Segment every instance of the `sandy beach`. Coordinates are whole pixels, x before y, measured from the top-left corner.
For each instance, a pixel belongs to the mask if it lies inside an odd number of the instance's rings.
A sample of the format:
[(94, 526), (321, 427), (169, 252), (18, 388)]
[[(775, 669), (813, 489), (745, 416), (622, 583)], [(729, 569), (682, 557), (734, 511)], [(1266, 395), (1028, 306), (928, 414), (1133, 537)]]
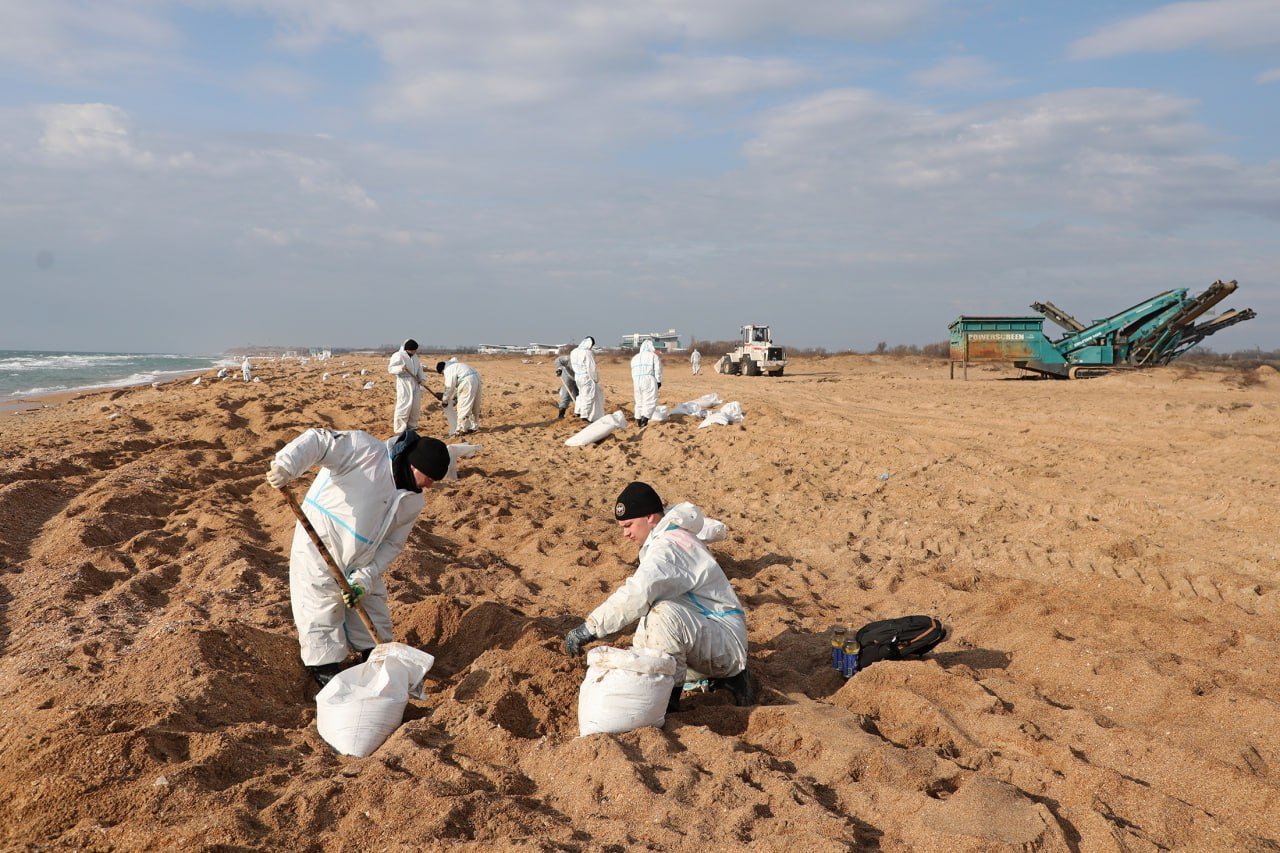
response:
[[(1272, 850), (1280, 846), (1280, 375), (1266, 367), (1249, 374), (1178, 367), (1077, 382), (1017, 381), (1009, 368), (970, 368), (970, 382), (948, 380), (945, 362), (866, 356), (796, 359), (780, 379), (691, 374), (684, 358), (669, 360), (661, 401), (675, 404), (713, 390), (744, 407), (743, 425), (700, 429), (691, 418), (625, 430), (590, 448), (563, 447), (578, 424), (556, 420), (552, 359), (466, 358), (484, 375), (486, 408), (478, 455), (461, 461), (459, 481), (430, 489), (424, 513), (388, 579), (396, 639), (436, 655), (424, 700), (413, 700), (404, 724), (368, 759), (336, 756), (315, 731), (315, 687), (301, 667), (288, 601), (287, 557), (294, 519), (263, 476), (272, 453), (311, 425), (390, 434), (394, 391), (382, 357), (254, 364), (260, 383), (192, 379), (84, 394), (0, 417), (0, 764), (0, 847), (107, 849), (426, 850), (460, 845), (545, 850), (703, 849), (955, 851)], [(632, 478), (652, 482), (668, 504), (689, 499), (729, 526), (729, 540), (711, 546), (746, 607), (759, 706), (736, 709), (724, 692), (699, 697), (662, 728), (577, 739), (576, 700), (586, 666), (562, 653), (562, 636), (631, 573), (636, 554), (610, 517), (615, 495)], [(847, 682), (829, 668), (827, 628), (919, 612), (942, 618), (952, 634), (927, 660), (879, 663)], [(626, 360), (600, 356), (607, 411), (633, 408)], [(419, 429), (443, 438), (443, 417), (432, 402)]]

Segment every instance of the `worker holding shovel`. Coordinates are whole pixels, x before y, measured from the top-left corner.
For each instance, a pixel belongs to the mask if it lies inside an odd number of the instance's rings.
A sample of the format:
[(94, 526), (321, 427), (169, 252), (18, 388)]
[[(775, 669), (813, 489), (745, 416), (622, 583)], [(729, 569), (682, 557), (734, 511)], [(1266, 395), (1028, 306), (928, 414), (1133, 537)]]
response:
[[(310, 429), (278, 451), (265, 478), (270, 486), (281, 489), (317, 464), (322, 468), (306, 495), (290, 553), (290, 593), (293, 616), (298, 629), (302, 661), (322, 687), (341, 670), (351, 648), (366, 657), (378, 642), (390, 639), (392, 628), (383, 574), (403, 548), (425, 501), (422, 491), (446, 475), (450, 459), (446, 444), (434, 438), (419, 437), (410, 429), (384, 443), (366, 432)], [(328, 554), (322, 554), (306, 528), (311, 527)], [(344, 576), (341, 582), (332, 574), (328, 561)], [(382, 638), (371, 635), (370, 624)]]

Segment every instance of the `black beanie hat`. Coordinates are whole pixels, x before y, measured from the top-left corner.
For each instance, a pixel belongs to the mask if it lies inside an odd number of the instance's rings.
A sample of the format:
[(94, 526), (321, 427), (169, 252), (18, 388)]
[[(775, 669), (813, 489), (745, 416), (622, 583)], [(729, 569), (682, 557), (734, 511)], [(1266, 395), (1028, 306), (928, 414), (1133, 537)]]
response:
[(447, 362), (441, 361), (436, 363), (435, 369), (437, 373), (443, 373)]
[(406, 458), (410, 465), (434, 481), (441, 481), (448, 472), (450, 461), (450, 455), (446, 445), (438, 439), (426, 437), (422, 437), (407, 451)]
[(416, 351), (419, 347), (418, 342), (411, 338), (405, 341), (402, 347), (406, 352), (411, 351)]
[(660, 497), (650, 485), (638, 481), (634, 481), (626, 486), (619, 495), (614, 510), (615, 519), (620, 521), (647, 516), (654, 513), (661, 514), (665, 511)]

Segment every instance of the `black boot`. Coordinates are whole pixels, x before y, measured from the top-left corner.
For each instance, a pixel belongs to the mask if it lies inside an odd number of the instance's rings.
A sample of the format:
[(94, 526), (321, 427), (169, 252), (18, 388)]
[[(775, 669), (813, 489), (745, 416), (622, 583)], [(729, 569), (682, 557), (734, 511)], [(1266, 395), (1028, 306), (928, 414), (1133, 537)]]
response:
[(673, 688), (669, 698), (666, 710), (666, 714), (676, 713), (681, 711), (680, 703), (680, 699), (683, 692), (683, 682), (677, 682)]
[(638, 425), (642, 428), (646, 427), (649, 421), (649, 418), (638, 418)]
[(565, 415), (566, 409), (560, 408), (558, 411), (557, 419), (563, 419)]
[(747, 707), (755, 705), (755, 692), (751, 682), (748, 670), (744, 669), (738, 674), (725, 678), (711, 678), (711, 690), (728, 689), (732, 694), (734, 705), (740, 707)]
[(336, 662), (306, 667), (319, 686), (323, 688), (335, 676), (344, 668), (341, 662)]

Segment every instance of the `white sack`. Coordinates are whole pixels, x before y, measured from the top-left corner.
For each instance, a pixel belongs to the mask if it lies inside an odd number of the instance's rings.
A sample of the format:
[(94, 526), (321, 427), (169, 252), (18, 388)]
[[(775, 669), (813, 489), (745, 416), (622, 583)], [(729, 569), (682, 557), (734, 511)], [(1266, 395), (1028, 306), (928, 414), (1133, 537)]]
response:
[(705, 416), (707, 410), (722, 403), (717, 392), (710, 392), (695, 399), (679, 404), (671, 409), (670, 415), (690, 415)]
[(657, 405), (650, 416), (650, 421), (656, 423), (667, 421), (670, 416), (670, 411), (668, 406), (664, 405)]
[(738, 401), (734, 401), (724, 405), (719, 411), (708, 414), (703, 422), (699, 425), (699, 429), (715, 424), (728, 425), (739, 423), (744, 420), (744, 414)]
[(444, 478), (445, 481), (458, 481), (457, 464), (458, 458), (465, 458), (474, 455), (482, 449), (482, 445), (462, 443), (447, 445), (450, 457), (450, 461), (448, 470)]
[(448, 435), (454, 435), (457, 431), (457, 412), (455, 403), (452, 401), (447, 405), (442, 405), (443, 412), (448, 426)]
[(340, 672), (317, 695), (317, 728), (322, 738), (339, 753), (359, 757), (368, 756), (380, 746), (400, 724), (410, 695), (421, 699), (423, 678), (434, 663), (433, 655), (401, 643), (385, 643), (375, 647), (367, 661)]
[(627, 421), (625, 413), (620, 410), (595, 421), (585, 427), (565, 441), (565, 446), (583, 446), (600, 441), (618, 429), (625, 429)]
[(604, 646), (591, 649), (587, 656), (588, 670), (580, 691), (578, 709), (580, 736), (598, 733), (621, 733), (645, 726), (661, 727), (664, 723), (667, 704), (674, 686), (674, 676), (677, 664), (673, 656), (654, 649), (638, 648), (627, 650)]

